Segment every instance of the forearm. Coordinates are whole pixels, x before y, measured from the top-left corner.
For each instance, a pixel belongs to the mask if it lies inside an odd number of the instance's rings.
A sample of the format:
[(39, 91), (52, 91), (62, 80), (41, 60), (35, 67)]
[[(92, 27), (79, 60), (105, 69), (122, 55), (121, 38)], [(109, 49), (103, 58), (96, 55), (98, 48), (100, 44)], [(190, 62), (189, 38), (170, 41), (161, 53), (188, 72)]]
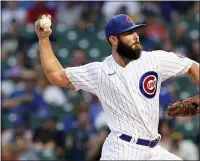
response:
[(48, 79), (52, 79), (50, 78), (52, 74), (60, 71), (64, 69), (63, 68), (59, 62), (54, 54), (50, 43), (49, 38), (47, 38), (45, 39), (39, 40), (39, 46), (40, 58), (43, 70), (44, 70), (44, 72)]
[(40, 59), (42, 66), (42, 67), (47, 78), (51, 84), (58, 85), (58, 86), (60, 85), (59, 82), (61, 83), (61, 81), (57, 81), (63, 79), (61, 78), (59, 73), (64, 70), (63, 68), (54, 54), (52, 49), (51, 44), (48, 37), (45, 39), (39, 40), (39, 47), (40, 55)]
[(195, 62), (194, 62), (189, 70), (187, 74), (190, 76), (191, 76), (191, 77), (196, 84), (200, 86), (200, 77), (199, 79), (200, 75), (199, 73), (200, 73), (199, 63)]

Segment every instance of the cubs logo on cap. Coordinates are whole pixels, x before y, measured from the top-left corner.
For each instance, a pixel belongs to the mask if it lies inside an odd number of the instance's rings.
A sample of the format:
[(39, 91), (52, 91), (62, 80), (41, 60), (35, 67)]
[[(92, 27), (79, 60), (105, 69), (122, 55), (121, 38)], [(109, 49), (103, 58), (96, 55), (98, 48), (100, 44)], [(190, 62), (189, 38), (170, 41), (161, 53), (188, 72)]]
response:
[(153, 98), (155, 96), (157, 89), (158, 74), (157, 73), (153, 71), (148, 71), (150, 72), (146, 72), (145, 75), (144, 73), (140, 79), (139, 85), (140, 91), (145, 97), (149, 98)]
[(126, 16), (126, 21), (130, 23), (133, 23), (132, 19), (128, 16)]

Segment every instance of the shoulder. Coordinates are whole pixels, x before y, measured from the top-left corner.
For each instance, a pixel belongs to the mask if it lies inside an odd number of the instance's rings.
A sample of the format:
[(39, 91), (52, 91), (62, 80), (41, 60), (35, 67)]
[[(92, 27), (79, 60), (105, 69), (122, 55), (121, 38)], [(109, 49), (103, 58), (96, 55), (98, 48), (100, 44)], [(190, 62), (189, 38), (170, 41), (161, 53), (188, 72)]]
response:
[(151, 51), (142, 51), (142, 56), (156, 55), (155, 54), (157, 55), (158, 54), (164, 54), (171, 53), (173, 52), (169, 52), (162, 50), (153, 50)]
[(75, 70), (75, 69), (79, 70), (84, 69), (82, 70), (96, 69), (100, 68), (102, 66), (102, 62), (90, 62), (92, 63), (88, 63), (83, 65), (77, 66), (68, 67), (65, 69), (70, 70), (70, 69)]
[(102, 65), (102, 62), (93, 62), (86, 64), (87, 65), (100, 66)]
[(113, 68), (113, 66), (115, 63), (115, 61), (112, 55), (108, 56), (104, 59), (102, 66), (102, 70), (103, 69), (106, 71), (110, 69), (112, 66)]
[(142, 52), (142, 56), (140, 57), (149, 57), (149, 56), (154, 58), (157, 59), (161, 59), (166, 58), (170, 59), (176, 57), (180, 56), (179, 55), (174, 53), (175, 52), (170, 52), (162, 50), (154, 50), (152, 51), (144, 51)]
[(112, 55), (110, 55), (106, 57), (105, 58), (102, 63), (105, 64), (103, 63), (107, 63), (111, 61), (112, 59)]
[(82, 66), (79, 67), (84, 67), (82, 68), (88, 71), (92, 70), (99, 71), (103, 65), (102, 64), (104, 63), (100, 62), (93, 62), (86, 64)]

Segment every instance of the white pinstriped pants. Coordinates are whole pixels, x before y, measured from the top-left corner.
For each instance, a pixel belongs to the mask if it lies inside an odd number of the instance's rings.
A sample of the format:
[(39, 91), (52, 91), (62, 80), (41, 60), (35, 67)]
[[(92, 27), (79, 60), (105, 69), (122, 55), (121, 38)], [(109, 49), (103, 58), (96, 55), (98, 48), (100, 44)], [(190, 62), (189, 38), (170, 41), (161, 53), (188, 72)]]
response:
[(101, 159), (99, 160), (183, 160), (181, 159), (175, 155), (169, 152), (165, 149), (158, 145), (156, 147), (152, 148), (150, 148), (146, 146), (138, 145), (135, 143), (127, 142), (123, 140), (122, 140), (115, 134), (112, 133), (112, 131), (106, 139), (103, 146), (102, 151)]

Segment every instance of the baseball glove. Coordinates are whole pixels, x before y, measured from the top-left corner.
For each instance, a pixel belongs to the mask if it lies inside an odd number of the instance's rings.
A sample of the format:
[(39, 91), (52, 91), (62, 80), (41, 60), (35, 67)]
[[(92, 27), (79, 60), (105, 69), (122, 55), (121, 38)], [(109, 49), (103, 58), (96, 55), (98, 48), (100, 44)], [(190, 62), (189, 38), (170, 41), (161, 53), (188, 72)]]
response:
[(184, 100), (181, 100), (169, 105), (168, 108), (167, 112), (168, 116), (182, 116), (180, 117), (192, 116), (196, 115), (200, 113), (200, 96), (198, 95), (191, 97)]

